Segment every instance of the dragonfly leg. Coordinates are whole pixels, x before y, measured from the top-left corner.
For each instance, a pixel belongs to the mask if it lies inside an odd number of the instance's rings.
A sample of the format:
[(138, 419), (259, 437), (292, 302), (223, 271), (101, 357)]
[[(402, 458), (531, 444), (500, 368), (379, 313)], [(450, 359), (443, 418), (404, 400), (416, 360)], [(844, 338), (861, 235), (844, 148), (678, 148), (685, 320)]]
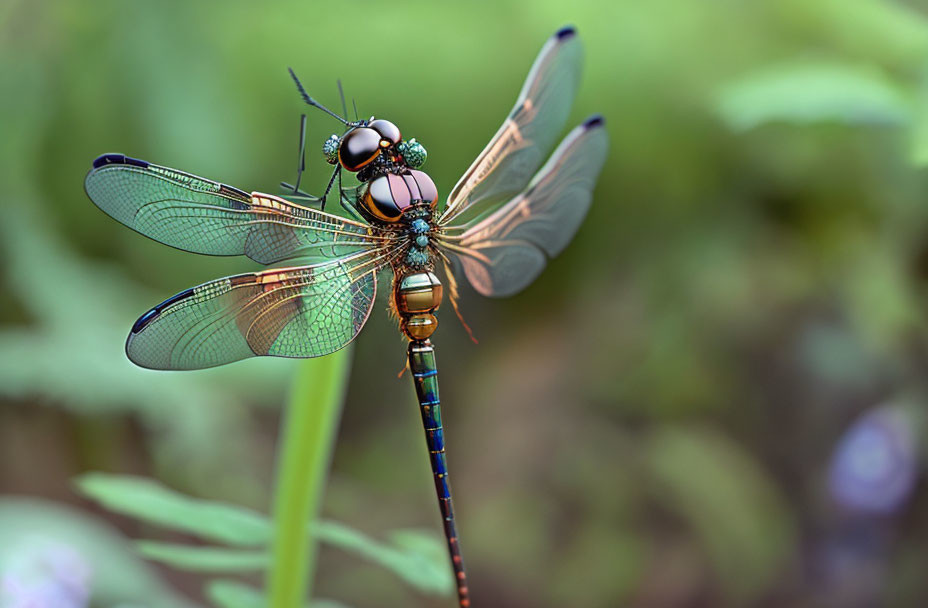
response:
[(299, 190), (295, 195), (294, 192), (293, 186), (285, 182), (279, 182), (283, 190), (283, 197), (290, 200), (302, 200), (311, 203), (317, 203), (321, 200), (319, 198)]
[(339, 171), (338, 178), (339, 201), (343, 209), (344, 209), (355, 219), (359, 221), (366, 221), (358, 211), (355, 205), (343, 193), (341, 174)]
[(328, 195), (331, 190), (334, 183), (336, 179), (340, 174), (341, 165), (337, 165), (334, 171), (320, 200), (321, 204), (320, 210), (324, 211), (326, 201)]
[(365, 219), (356, 209), (345, 197), (341, 197), (340, 201), (342, 208), (346, 210), (350, 215), (354, 219), (358, 221), (365, 222)]
[[(297, 195), (303, 194), (299, 190), (300, 185), (303, 172), (305, 171), (305, 153), (306, 133), (307, 117), (305, 113), (301, 115), (300, 130), (298, 153), (297, 178), (295, 183), (292, 187), (292, 194)], [(284, 187), (289, 189), (289, 185), (284, 186)], [(284, 182), (280, 182), (283, 186)]]
[(331, 190), (336, 178), (340, 176), (340, 166), (337, 166), (334, 170), (322, 197), (315, 197), (298, 189), (298, 183), (292, 186), (286, 182), (279, 182), (284, 191), (285, 196), (296, 199), (300, 199), (312, 202), (316, 202), (320, 203), (320, 210), (324, 211), (325, 207), (325, 203), (328, 195)]
[(294, 193), (298, 193), (302, 175), (305, 170), (305, 152), (307, 119), (306, 114), (301, 114), (301, 121), (299, 145), (298, 175), (294, 187)]
[(298, 153), (297, 178), (295, 184), (292, 185), (286, 182), (280, 182), (280, 186), (284, 190), (284, 194), (291, 198), (295, 198), (317, 203), (318, 198), (300, 190), (300, 186), (302, 175), (305, 170), (305, 153), (306, 133), (307, 117), (305, 113), (301, 115), (300, 135)]

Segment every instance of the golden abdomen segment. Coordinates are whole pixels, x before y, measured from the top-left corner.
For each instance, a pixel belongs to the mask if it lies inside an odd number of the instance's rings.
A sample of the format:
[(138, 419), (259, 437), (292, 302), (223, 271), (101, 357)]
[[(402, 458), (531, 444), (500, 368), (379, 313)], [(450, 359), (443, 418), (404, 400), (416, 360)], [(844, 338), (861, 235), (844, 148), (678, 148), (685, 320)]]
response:
[(443, 289), (442, 285), (434, 273), (430, 272), (420, 272), (405, 275), (397, 281), (394, 291), (396, 309), (401, 318), (401, 327), (403, 331), (410, 340), (424, 340), (431, 336), (437, 327), (437, 320), (433, 313), (438, 309), (442, 301)]

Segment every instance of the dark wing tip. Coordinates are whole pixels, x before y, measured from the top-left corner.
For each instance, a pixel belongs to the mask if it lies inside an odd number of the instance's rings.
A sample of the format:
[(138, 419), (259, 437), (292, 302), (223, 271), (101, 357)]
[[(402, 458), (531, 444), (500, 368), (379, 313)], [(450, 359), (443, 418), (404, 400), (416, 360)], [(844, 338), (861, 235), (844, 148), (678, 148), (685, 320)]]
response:
[(127, 164), (145, 168), (149, 167), (149, 163), (143, 160), (137, 159), (116, 153), (109, 153), (98, 156), (93, 162), (92, 165), (94, 169), (97, 169), (110, 164)]
[(563, 41), (575, 36), (577, 32), (575, 27), (571, 25), (563, 27), (556, 32), (555, 36), (558, 40)]
[(167, 299), (142, 315), (134, 324), (131, 330), (130, 338), (143, 330), (167, 308), (177, 302), (192, 296), (194, 292), (194, 288), (189, 288)]
[(586, 119), (583, 123), (582, 126), (587, 129), (591, 129), (605, 125), (605, 118), (600, 114), (595, 114)]
[(159, 314), (159, 310), (156, 308), (150, 310), (142, 315), (134, 324), (131, 330), (132, 335), (138, 334), (140, 332)]

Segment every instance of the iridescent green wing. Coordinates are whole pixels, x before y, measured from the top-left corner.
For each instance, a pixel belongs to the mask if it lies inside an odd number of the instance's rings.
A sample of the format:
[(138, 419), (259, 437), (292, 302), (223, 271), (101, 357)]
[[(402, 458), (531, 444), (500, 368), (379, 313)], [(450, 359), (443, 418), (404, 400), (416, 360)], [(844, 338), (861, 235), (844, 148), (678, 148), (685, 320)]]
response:
[(383, 246), (386, 238), (381, 231), (368, 225), (299, 205), (272, 195), (245, 192), (220, 183), (118, 154), (107, 154), (96, 159), (85, 180), (86, 192), (96, 205), (115, 219), (142, 234), (167, 245), (191, 252), (213, 255), (246, 255), (262, 265), (299, 257), (312, 261), (321, 261)]
[(534, 63), (512, 111), (490, 142), (460, 179), (450, 194), (439, 224), (460, 223), (488, 214), (513, 196), (521, 192), (550, 153), (566, 123), (580, 81), (582, 58), (582, 47), (573, 27), (565, 27), (553, 35), (545, 44)]
[(127, 356), (136, 364), (151, 369), (176, 370), (203, 369), (259, 355), (308, 358), (326, 355), (342, 348), (355, 338), (368, 318), (375, 299), (377, 271), (389, 263), (391, 253), (383, 251), (358, 253), (350, 257), (321, 264), (238, 275), (212, 281), (179, 293), (146, 313), (135, 323), (126, 343)]
[(444, 249), (457, 255), (472, 286), (483, 295), (500, 297), (514, 294), (529, 285), (545, 267), (548, 259), (557, 255), (566, 247), (579, 227), (591, 204), (592, 192), (608, 152), (608, 139), (602, 117), (593, 117), (569, 133), (547, 163), (524, 191), (484, 219), (477, 219), (465, 225), (445, 227), (437, 242)]

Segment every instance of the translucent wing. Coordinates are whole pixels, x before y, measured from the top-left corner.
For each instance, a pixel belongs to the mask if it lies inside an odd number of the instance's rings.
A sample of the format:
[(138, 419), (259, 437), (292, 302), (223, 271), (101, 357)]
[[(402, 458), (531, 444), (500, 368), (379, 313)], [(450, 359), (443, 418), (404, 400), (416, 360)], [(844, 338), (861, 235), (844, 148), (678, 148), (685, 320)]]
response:
[(542, 163), (547, 158), (566, 122), (580, 80), (582, 57), (582, 47), (574, 29), (568, 26), (559, 31), (547, 41), (533, 65), (513, 109), (499, 130), (452, 190), (445, 210), (438, 223), (447, 224), (460, 216), (458, 222), (462, 222), (487, 213), (522, 190)]
[(475, 289), (483, 295), (500, 297), (514, 294), (528, 286), (543, 269), (548, 258), (559, 254), (573, 237), (589, 208), (595, 183), (604, 163), (608, 148), (608, 140), (602, 117), (593, 117), (570, 133), (524, 192), (512, 199), (491, 215), (460, 227), (448, 227), (440, 242), (458, 255), (466, 275)]
[(356, 254), (348, 258), (310, 266), (271, 270), (228, 277), (206, 283), (179, 293), (146, 313), (135, 323), (126, 343), (127, 356), (136, 364), (150, 369), (181, 370), (209, 368), (258, 355), (289, 357), (317, 357), (339, 350), (355, 338), (370, 314), (376, 294), (376, 272), (390, 261), (388, 253), (381, 252)]
[(107, 154), (96, 159), (85, 180), (86, 192), (96, 205), (119, 222), (159, 242), (187, 251), (212, 255), (245, 255), (264, 264), (297, 257), (320, 261), (382, 246), (385, 236), (371, 226), (298, 205), (275, 196), (257, 193), (248, 194), (230, 186), (118, 154)]

